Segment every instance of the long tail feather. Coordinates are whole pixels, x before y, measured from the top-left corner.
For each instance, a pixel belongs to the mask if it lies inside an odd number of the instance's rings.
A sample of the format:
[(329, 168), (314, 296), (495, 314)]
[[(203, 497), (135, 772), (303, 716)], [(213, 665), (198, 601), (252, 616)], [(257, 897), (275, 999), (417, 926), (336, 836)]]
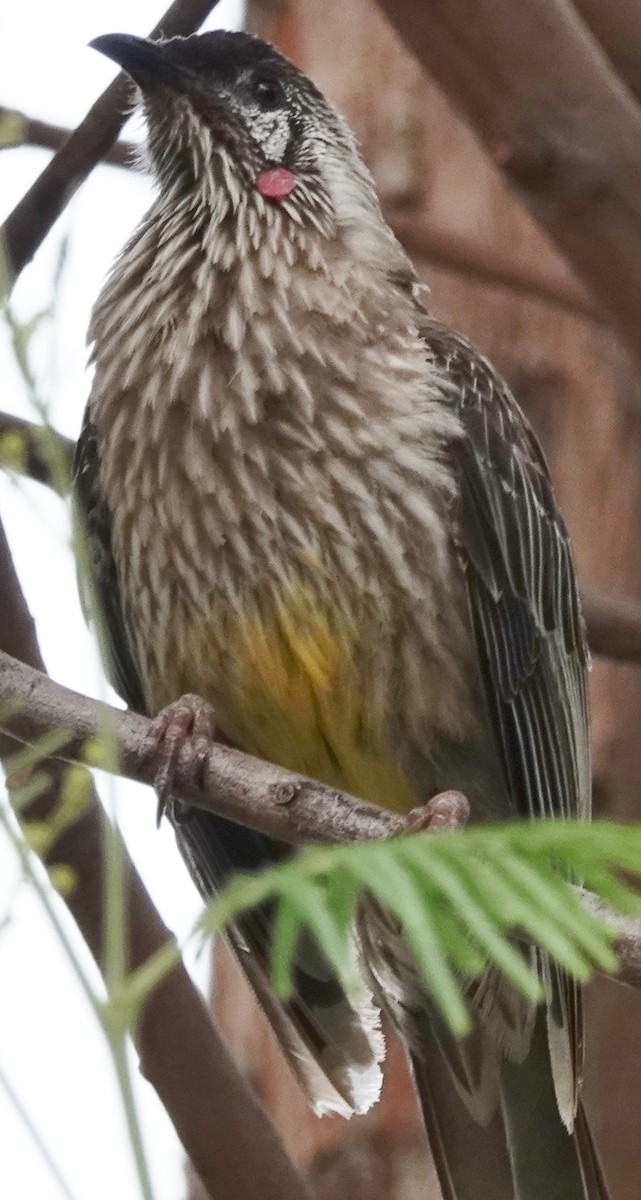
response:
[(421, 1057), (412, 1055), (412, 1064), (425, 1125), (444, 1200), (609, 1200), (609, 1195), (582, 1106), (578, 1108), (574, 1132), (569, 1133), (559, 1113), (550, 1060), (545, 1017), (541, 1011), (535, 1026), (530, 1051), (522, 1063), (503, 1062), (500, 1104), (487, 1124), (476, 1123), (452, 1079), (450, 1068), (437, 1040), (424, 1031)]
[(559, 1112), (551, 1061), (549, 1040), (544, 1011), (539, 1011), (528, 1056), (522, 1064), (504, 1063), (502, 1079), (502, 1106), (519, 1200), (604, 1200), (608, 1200), (608, 1192), (582, 1106), (578, 1107), (573, 1132), (568, 1131)]
[(485, 1127), (475, 1121), (463, 1102), (459, 1091), (453, 1084), (450, 1070), (435, 1041), (430, 1048), (426, 1043), (424, 1057), (411, 1056), (411, 1063), (428, 1139), (441, 1189), (443, 1200), (513, 1200), (512, 1174), (503, 1122), (499, 1111)]

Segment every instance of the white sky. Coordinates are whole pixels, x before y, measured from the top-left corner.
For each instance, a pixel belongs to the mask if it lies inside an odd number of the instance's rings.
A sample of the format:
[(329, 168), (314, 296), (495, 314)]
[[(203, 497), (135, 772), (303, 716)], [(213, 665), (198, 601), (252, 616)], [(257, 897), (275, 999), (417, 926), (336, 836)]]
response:
[[(0, 923), (8, 913), (11, 922), (0, 930), (0, 1075), (7, 1077), (50, 1150), (74, 1199), (111, 1200), (139, 1196), (111, 1064), (103, 1039), (35, 895), (20, 882), (16, 859), (0, 833)], [(69, 254), (62, 287), (51, 371), (52, 338), (43, 332), (35, 348), (53, 424), (76, 437), (88, 389), (84, 338), (90, 307), (111, 260), (148, 203), (150, 190), (146, 179), (116, 168), (99, 167), (63, 216), (32, 265), (25, 270), (14, 294), (16, 308), (25, 320), (48, 303), (53, 265), (62, 235), (69, 235)], [(105, 32), (147, 33), (169, 0), (41, 0), (20, 4), (5, 1), (0, 10), (0, 102), (59, 124), (75, 124), (116, 72), (112, 64), (86, 47), (90, 39)], [(107, 695), (93, 644), (85, 628), (78, 605), (66, 509), (50, 492), (33, 484), (18, 489), (0, 473), (0, 507), (50, 673), (61, 682), (97, 697)], [(118, 784), (120, 821), (135, 861), (165, 921), (181, 936), (187, 932), (200, 909), (167, 827), (155, 832), (155, 801), (149, 790)], [(16, 1200), (60, 1200), (63, 1194), (37, 1152), (0, 1083), (0, 1195)], [(133, 1054), (133, 1071), (156, 1200), (177, 1200), (183, 1194), (182, 1155), (172, 1128), (153, 1090), (139, 1078)], [(26, 148), (0, 152), (0, 222), (47, 163), (49, 152)], [(0, 408), (32, 417), (0, 330)], [(239, 24), (240, 0), (222, 0), (206, 27), (235, 27)], [(202, 986), (206, 983), (207, 963), (188, 963)], [(86, 963), (91, 961), (78, 936), (74, 937)]]

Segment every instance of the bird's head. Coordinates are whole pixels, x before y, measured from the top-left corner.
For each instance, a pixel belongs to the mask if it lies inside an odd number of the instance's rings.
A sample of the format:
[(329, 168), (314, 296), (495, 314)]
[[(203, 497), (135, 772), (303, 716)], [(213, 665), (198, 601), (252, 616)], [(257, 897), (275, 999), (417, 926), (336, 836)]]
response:
[(218, 31), (157, 42), (125, 34), (104, 35), (90, 45), (117, 62), (139, 86), (147, 119), (149, 153), (161, 190), (191, 195), (195, 206), (210, 212), (212, 220), (224, 213), (246, 212), (250, 208), (268, 219), (270, 211), (279, 207), (294, 223), (315, 227), (326, 238), (340, 237), (355, 255), (394, 274), (406, 274), (409, 263), (382, 216), (371, 177), (361, 159), (351, 129), (303, 72), (267, 43), (246, 33)]

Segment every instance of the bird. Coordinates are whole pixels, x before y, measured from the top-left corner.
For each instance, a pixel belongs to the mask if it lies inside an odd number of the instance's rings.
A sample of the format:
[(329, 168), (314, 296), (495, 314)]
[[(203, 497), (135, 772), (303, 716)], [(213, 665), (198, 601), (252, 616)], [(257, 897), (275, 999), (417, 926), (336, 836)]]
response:
[[(246, 33), (219, 31), (155, 41), (126, 34), (101, 35), (90, 44), (122, 67), (136, 84), (147, 128), (146, 156), (157, 189), (151, 207), (119, 254), (94, 306), (88, 335), (94, 374), (74, 463), (74, 503), (86, 546), (84, 584), (109, 676), (129, 707), (152, 718), (167, 766), (160, 804), (202, 897), (214, 895), (233, 874), (280, 861), (288, 851), (274, 841), (173, 798), (170, 765), (177, 746), (206, 744), (212, 732), (243, 750), (405, 815), (447, 788), (464, 793), (474, 820), (588, 817), (590, 805), (588, 657), (572, 552), (542, 451), (510, 388), (479, 350), (429, 314), (415, 269), (387, 223), (351, 129), (306, 75), (269, 44)], [(241, 918), (229, 937), (300, 1084), (317, 1112), (363, 1113), (378, 1098), (384, 1049), (376, 1012), (381, 1007), (407, 1046), (444, 1200), (606, 1200), (608, 1192), (579, 1095), (582, 1047), (580, 995), (543, 957), (536, 961), (547, 986), (547, 1006), (532, 1006), (490, 970), (466, 987), (474, 1029), (458, 1042), (442, 1023), (393, 922), (381, 911), (365, 912), (358, 937), (373, 995), (346, 995), (310, 935), (298, 943), (292, 999), (276, 1001), (267, 984), (273, 912), (267, 906)]]

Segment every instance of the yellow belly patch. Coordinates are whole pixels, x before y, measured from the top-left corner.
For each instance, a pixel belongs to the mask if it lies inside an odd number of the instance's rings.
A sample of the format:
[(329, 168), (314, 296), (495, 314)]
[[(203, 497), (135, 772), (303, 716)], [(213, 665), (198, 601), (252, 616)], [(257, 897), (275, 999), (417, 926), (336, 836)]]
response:
[(419, 802), (401, 769), (396, 765), (388, 739), (386, 713), (376, 710), (354, 667), (361, 632), (342, 619), (330, 619), (317, 609), (307, 592), (300, 592), (271, 615), (233, 616), (222, 622), (199, 621), (182, 642), (189, 647), (188, 663), (181, 654), (163, 670), (160, 705), (186, 691), (200, 693), (214, 705), (222, 730), (241, 749), (349, 792), (386, 808), (406, 812)]

